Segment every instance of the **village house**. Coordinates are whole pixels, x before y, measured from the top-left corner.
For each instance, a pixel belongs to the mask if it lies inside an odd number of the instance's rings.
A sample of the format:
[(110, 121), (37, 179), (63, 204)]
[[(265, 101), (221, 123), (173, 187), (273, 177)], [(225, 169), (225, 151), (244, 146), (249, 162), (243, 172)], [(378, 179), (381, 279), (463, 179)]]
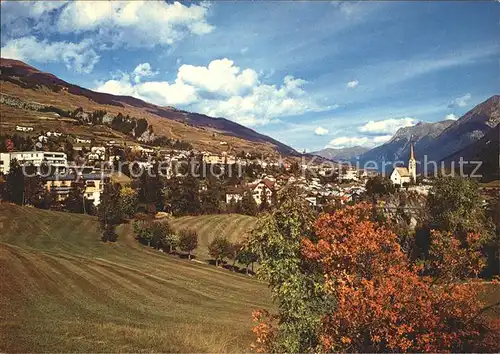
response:
[(77, 174), (57, 175), (49, 176), (44, 178), (45, 188), (50, 192), (54, 191), (56, 193), (58, 201), (64, 201), (68, 196), (75, 183), (81, 182), (83, 187), (83, 197), (88, 200), (93, 202), (96, 207), (100, 204), (100, 198), (104, 189), (104, 185), (109, 179), (109, 177), (99, 173), (91, 173), (87, 174)]
[(272, 202), (272, 198), (275, 188), (275, 182), (268, 179), (262, 179), (249, 184), (247, 186), (250, 190), (257, 205), (261, 205), (265, 193), (267, 201), (270, 205)]
[(339, 178), (340, 180), (345, 181), (357, 181), (358, 179), (358, 170), (357, 170), (353, 168), (348, 168), (344, 171), (340, 171)]
[(229, 204), (232, 202), (236, 203), (241, 201), (243, 197), (245, 190), (246, 189), (241, 186), (231, 186), (226, 189), (225, 198), (227, 204)]

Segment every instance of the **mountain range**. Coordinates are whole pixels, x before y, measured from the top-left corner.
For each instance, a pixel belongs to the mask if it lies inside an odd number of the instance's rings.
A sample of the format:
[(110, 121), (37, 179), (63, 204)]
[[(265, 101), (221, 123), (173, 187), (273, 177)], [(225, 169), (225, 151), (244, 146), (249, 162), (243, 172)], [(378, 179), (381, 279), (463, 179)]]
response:
[[(278, 153), (289, 156), (300, 156), (294, 149), (272, 138), (225, 118), (216, 118), (205, 115), (152, 104), (130, 96), (120, 96), (93, 91), (67, 82), (49, 73), (43, 72), (21, 61), (1, 58), (0, 63), (0, 82), (2, 86), (2, 103), (0, 107), (2, 115), (2, 131), (9, 131), (17, 124), (22, 123), (35, 125), (47, 129), (56, 127), (64, 132), (74, 128), (62, 119), (58, 119), (47, 114), (41, 114), (30, 108), (44, 106), (54, 106), (61, 110), (74, 110), (80, 107), (87, 111), (103, 110), (113, 115), (120, 113), (139, 118), (145, 118), (157, 134), (164, 135), (173, 139), (181, 139), (190, 143), (196, 148), (216, 151), (222, 147), (221, 141), (225, 141), (224, 146), (230, 145), (234, 150), (250, 150), (266, 153)], [(91, 136), (95, 132), (81, 128), (79, 134)]]
[(354, 147), (340, 148), (327, 148), (317, 151), (311, 153), (311, 155), (314, 155), (322, 157), (326, 159), (340, 162), (352, 160), (366, 152), (370, 150), (364, 147), (358, 146), (352, 146)]
[[(452, 161), (455, 155), (462, 150), (474, 156), (474, 144), (486, 136), (493, 134), (500, 121), (500, 95), (496, 95), (479, 104), (455, 121), (448, 120), (432, 123), (421, 122), (411, 127), (400, 128), (388, 142), (372, 149), (360, 155), (359, 159), (361, 166), (370, 161), (374, 161), (380, 167), (384, 161), (394, 162), (399, 161), (407, 162), (409, 155), (410, 146), (413, 142), (417, 160), (424, 162), (424, 155), (428, 161)], [(496, 138), (496, 157), (498, 160), (498, 138)], [(463, 150), (470, 145), (470, 150)], [(494, 142), (495, 138), (489, 140)]]

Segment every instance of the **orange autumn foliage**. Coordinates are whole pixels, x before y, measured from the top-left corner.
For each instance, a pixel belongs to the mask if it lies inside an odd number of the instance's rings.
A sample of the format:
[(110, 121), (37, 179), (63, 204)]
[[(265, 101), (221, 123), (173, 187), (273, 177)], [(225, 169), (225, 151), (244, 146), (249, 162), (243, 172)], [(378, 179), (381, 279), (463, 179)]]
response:
[(478, 274), (483, 264), (480, 253), (475, 246), (479, 239), (478, 235), (468, 235), (469, 247), (464, 248), (449, 234), (433, 233), (433, 266), (439, 270), (439, 277), (419, 276), (421, 268), (411, 264), (401, 249), (393, 232), (369, 220), (369, 207), (365, 204), (320, 216), (315, 225), (318, 242), (303, 239), (303, 254), (305, 258), (317, 262), (324, 273), (327, 292), (334, 295), (337, 301), (335, 309), (323, 317), (320, 338), (323, 351), (416, 352), (447, 351), (496, 351), (498, 345), (495, 340), (495, 324), (481, 311), (486, 305), (479, 300), (478, 287), (472, 282), (457, 282), (460, 276)]
[[(315, 238), (303, 238), (302, 243), (303, 264), (314, 265), (324, 277), (324, 294), (335, 298), (335, 305), (324, 310), (318, 330), (318, 347), (309, 349), (319, 352), (499, 352), (500, 321), (491, 317), (486, 310), (487, 304), (480, 300), (481, 284), (475, 279), (484, 265), (480, 250), (479, 234), (469, 234), (465, 243), (460, 242), (450, 234), (433, 232), (430, 254), (431, 258), (426, 266), (413, 264), (399, 246), (397, 235), (387, 228), (371, 221), (371, 211), (369, 205), (362, 204), (319, 216), (315, 224)], [(258, 338), (254, 349), (262, 352), (272, 350), (272, 341), (277, 335), (276, 328), (272, 325), (274, 317), (268, 313), (256, 312), (254, 320), (259, 324), (253, 329)]]

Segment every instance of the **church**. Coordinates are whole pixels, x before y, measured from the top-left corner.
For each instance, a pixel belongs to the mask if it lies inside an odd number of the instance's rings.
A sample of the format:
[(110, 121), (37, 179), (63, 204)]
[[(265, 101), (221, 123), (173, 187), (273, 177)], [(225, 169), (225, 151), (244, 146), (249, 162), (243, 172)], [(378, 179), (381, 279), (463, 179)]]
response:
[(394, 185), (399, 185), (401, 186), (406, 183), (406, 184), (415, 183), (416, 179), (416, 162), (414, 154), (414, 148), (412, 143), (410, 146), (410, 157), (408, 163), (408, 167), (395, 167), (391, 174), (390, 178)]

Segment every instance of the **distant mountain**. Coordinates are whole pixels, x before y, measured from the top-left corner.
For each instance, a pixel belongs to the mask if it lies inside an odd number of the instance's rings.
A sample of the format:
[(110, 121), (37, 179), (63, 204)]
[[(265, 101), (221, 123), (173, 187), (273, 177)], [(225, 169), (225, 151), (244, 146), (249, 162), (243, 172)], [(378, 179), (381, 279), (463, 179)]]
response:
[(425, 151), (429, 159), (438, 161), (456, 152), (477, 141), (486, 135), (500, 123), (500, 95), (495, 95), (475, 107), (447, 128), (438, 138), (429, 151)]
[(456, 121), (449, 120), (432, 123), (421, 122), (411, 127), (400, 128), (392, 138), (386, 143), (370, 150), (359, 157), (361, 165), (373, 160), (380, 167), (383, 161), (393, 162), (398, 161), (408, 162), (410, 143), (414, 142), (416, 159), (423, 162), (423, 156), (427, 155), (427, 161), (439, 161), (459, 151), (481, 139), (497, 126), (500, 121), (500, 96), (496, 95), (479, 104)]
[(358, 146), (353, 146), (355, 147), (341, 148), (337, 149), (333, 148), (326, 148), (319, 151), (313, 152), (310, 154), (322, 157), (326, 159), (337, 161), (349, 161), (364, 153), (370, 149), (364, 147)]
[(364, 165), (367, 161), (375, 161), (380, 167), (383, 161), (388, 161), (393, 162), (402, 160), (406, 163), (409, 157), (410, 151), (410, 143), (413, 142), (417, 159), (423, 152), (428, 150), (430, 146), (434, 143), (438, 136), (454, 122), (450, 120), (447, 120), (434, 123), (427, 123), (421, 122), (415, 125), (415, 126), (400, 128), (388, 142), (380, 146), (374, 148), (359, 156), (360, 166)]
[[(450, 169), (452, 168), (452, 161), (454, 169), (459, 171), (459, 163), (461, 157), (463, 162), (464, 160), (463, 169), (464, 174), (469, 175), (474, 172), (477, 175), (481, 175), (483, 181), (500, 180), (500, 124), (497, 124), (495, 128), (491, 129), (484, 137), (442, 160), (445, 168)], [(479, 168), (475, 171), (477, 164), (474, 162), (480, 162)]]
[[(212, 147), (217, 148), (221, 140), (228, 141), (232, 147), (239, 149), (251, 149), (263, 152), (268, 152), (273, 150), (285, 155), (301, 156), (294, 149), (274, 139), (227, 119), (210, 117), (205, 115), (176, 109), (174, 107), (158, 106), (130, 96), (121, 96), (93, 91), (67, 82), (60, 79), (52, 74), (43, 72), (21, 61), (1, 58), (0, 63), (0, 82), (2, 86), (1, 94), (9, 100), (13, 97), (23, 100), (23, 106), (6, 109), (1, 104), (2, 112), (2, 123), (8, 123), (24, 119), (23, 109), (39, 105), (50, 105), (65, 110), (81, 107), (85, 110), (104, 110), (112, 114), (122, 113), (135, 117), (145, 117), (155, 130), (172, 138), (184, 140), (201, 149)], [(24, 122), (32, 124), (45, 124), (45, 120)]]

